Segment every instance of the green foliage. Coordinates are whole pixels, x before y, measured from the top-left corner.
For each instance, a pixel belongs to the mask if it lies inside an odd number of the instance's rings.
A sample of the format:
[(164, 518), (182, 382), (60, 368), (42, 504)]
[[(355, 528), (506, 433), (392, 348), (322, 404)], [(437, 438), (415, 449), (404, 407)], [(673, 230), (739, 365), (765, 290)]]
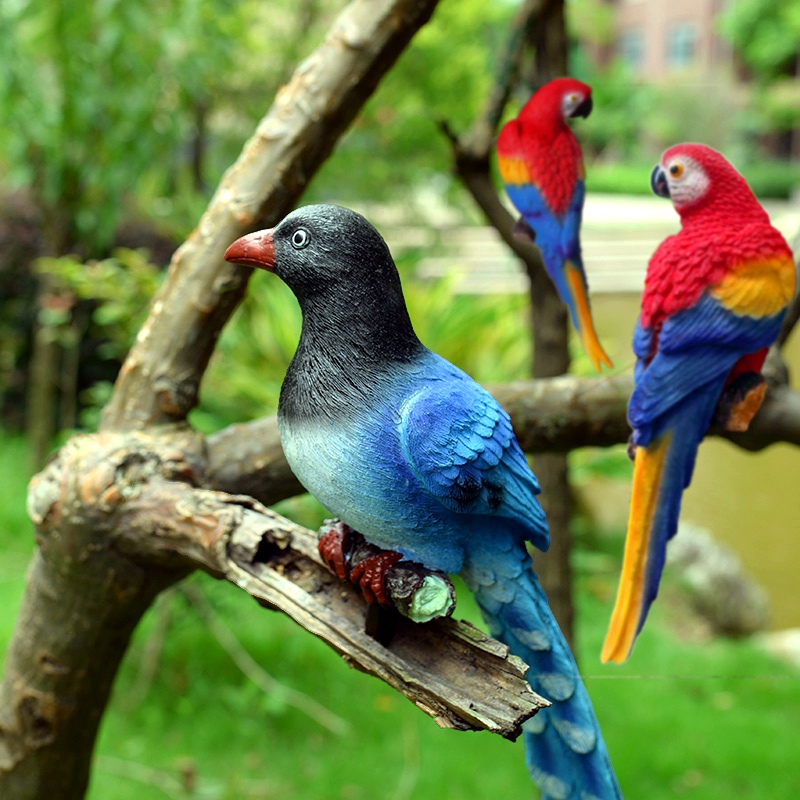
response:
[(746, 163), (741, 166), (741, 171), (756, 196), (762, 199), (771, 198), (790, 199), (800, 184), (800, 164), (788, 164), (784, 162), (772, 161), (755, 161)]
[[(172, 197), (182, 187), (203, 193), (205, 180), (212, 186), (251, 130), (290, 62), (320, 28), (328, 16), (285, 0), (264, 5), (253, 0), (175, 0), (128, 3), (112, 0), (92, 3), (60, 0), (51, 3), (9, 2), (0, 5), (0, 112), (5, 122), (0, 133), (0, 160), (12, 185), (29, 187), (49, 216), (51, 244), (58, 250), (77, 246), (94, 256), (111, 242), (123, 205), (166, 197), (157, 211), (172, 213)], [(228, 146), (231, 136), (211, 137), (208, 130), (215, 111), (236, 122), (233, 148)], [(227, 120), (217, 128), (229, 131)]]
[[(586, 149), (588, 166), (587, 186), (590, 191), (609, 191), (639, 193), (648, 186), (647, 173), (636, 182), (623, 179), (633, 162), (637, 170), (639, 162), (652, 163), (659, 158), (664, 149), (680, 142), (694, 141), (702, 142), (723, 152), (730, 158), (741, 160), (751, 155), (751, 146), (746, 134), (752, 110), (741, 103), (741, 92), (732, 84), (720, 79), (715, 82), (713, 91), (709, 91), (707, 85), (691, 85), (684, 83), (645, 84), (634, 81), (618, 61), (602, 73), (583, 76), (592, 84), (595, 110), (588, 119), (575, 126), (576, 133)], [(592, 170), (618, 170), (622, 180), (619, 186), (603, 183), (601, 190), (593, 184)]]
[(755, 102), (749, 112), (748, 128), (751, 133), (767, 133), (773, 131), (792, 131), (800, 122), (800, 94), (796, 74), (796, 67), (800, 52), (800, 5), (782, 0), (751, 0), (745, 3), (730, 3), (720, 16), (720, 31), (732, 44), (756, 79)]
[(615, 193), (638, 195), (651, 195), (649, 176), (659, 156), (655, 154), (649, 162), (640, 160), (621, 162), (607, 162), (599, 160), (587, 165), (586, 183), (587, 191), (595, 193)]
[(230, 68), (231, 38), (215, 35), (233, 6), (228, 0), (127, 3), (110, 0), (100, 3), (60, 1), (52, 3), (5, 3), (0, 14), (0, 42), (6, 74), (0, 85), (0, 104), (5, 122), (0, 147), (15, 183), (31, 186), (54, 223), (64, 229), (52, 233), (56, 244), (87, 243), (93, 250), (110, 240), (124, 199), (139, 177), (157, 164), (167, 176), (185, 134), (194, 107), (214, 83), (214, 75)]
[(92, 301), (91, 323), (96, 327), (96, 337), (106, 339), (101, 355), (106, 358), (120, 358), (124, 356), (147, 313), (149, 301), (160, 284), (162, 277), (158, 268), (151, 264), (143, 251), (120, 248), (109, 258), (84, 262), (74, 256), (44, 257), (35, 261), (34, 270), (41, 276), (46, 276), (49, 294), (62, 297), (63, 303), (52, 303), (40, 310), (39, 323), (48, 327), (61, 328), (69, 321), (72, 308), (76, 301)]
[(632, 463), (628, 457), (626, 444), (603, 448), (583, 448), (569, 452), (570, 479), (577, 485), (599, 477), (614, 480), (630, 481), (632, 474)]
[(337, 149), (336, 157), (325, 164), (312, 186), (312, 197), (316, 199), (336, 198), (345, 202), (368, 197), (372, 200), (392, 199), (407, 204), (413, 201), (413, 195), (426, 186), (440, 196), (450, 184), (449, 168), (452, 160), (449, 143), (438, 128), (439, 121), (446, 121), (459, 133), (471, 126), (495, 78), (497, 59), (515, 6), (505, 3), (486, 3), (479, 0), (461, 0), (457, 3), (441, 3), (430, 23), (423, 28), (382, 83)]
[(592, 85), (595, 110), (590, 117), (575, 125), (575, 132), (588, 154), (595, 153), (602, 156), (603, 160), (624, 166), (627, 159), (639, 155), (642, 148), (642, 138), (643, 120), (651, 120), (656, 108), (657, 99), (654, 87), (634, 84), (630, 79), (621, 63), (615, 61), (602, 74), (591, 71), (588, 65), (584, 65), (584, 74), (577, 75)]
[(568, 5), (568, 10), (566, 21), (569, 35), (573, 38), (582, 42), (589, 42), (596, 45), (609, 45), (614, 42), (616, 17), (614, 8), (603, 0), (571, 0)]
[(693, 620), (668, 580), (629, 661), (622, 665), (598, 665), (598, 656), (610, 613), (613, 590), (600, 570), (579, 575), (578, 641), (583, 645), (583, 671), (626, 796), (656, 798), (690, 797), (699, 800), (714, 800), (721, 797), (763, 798), (792, 797), (800, 790), (800, 774), (793, 767), (793, 747), (782, 732), (792, 715), (790, 709), (800, 693), (796, 669), (776, 662), (745, 640), (706, 640), (692, 636)]
[(0, 671), (3, 666), (7, 646), (13, 632), (15, 620), (24, 590), (27, 565), (34, 551), (34, 540), (32, 526), (27, 516), (25, 501), (28, 481), (30, 477), (29, 469), (30, 459), (27, 443), (21, 436), (8, 433), (0, 427), (0, 484), (3, 488), (0, 498), (0, 605), (3, 609), (0, 619)]
[[(119, 248), (108, 259), (83, 261), (73, 256), (39, 258), (33, 265), (41, 283), (38, 324), (51, 330), (51, 341), (55, 341), (67, 352), (90, 347), (94, 374), (101, 363), (116, 364), (123, 360), (146, 316), (150, 301), (163, 279), (160, 270), (149, 262), (145, 252)], [(84, 409), (80, 419), (82, 426), (92, 429), (98, 424), (100, 409), (110, 397), (111, 383), (107, 380), (98, 380), (90, 385), (81, 398)], [(116, 368), (112, 366), (109, 372), (114, 373)]]
[(800, 49), (800, 5), (782, 0), (749, 0), (728, 4), (721, 15), (719, 25), (721, 34), (730, 41), (759, 79), (767, 80), (793, 72)]
[(529, 376), (532, 356), (527, 299), (525, 295), (471, 295), (458, 293), (460, 279), (456, 271), (442, 279), (434, 281), (406, 278), (405, 289), (410, 315), (416, 331), (423, 343), (463, 369), (479, 382), (486, 383), (521, 379)]
[(203, 380), (199, 407), (192, 412), (191, 422), (202, 431), (210, 431), (235, 422), (258, 417), (276, 410), (280, 386), (296, 346), (299, 336), (302, 318), (296, 300), (286, 285), (274, 276), (257, 273), (251, 280), (246, 297), (221, 335)]
[[(650, 195), (649, 173), (661, 155), (659, 151), (650, 162), (641, 161), (621, 163), (609, 163), (597, 161), (587, 166), (587, 187), (589, 191), (603, 193), (617, 193)], [(731, 157), (736, 166), (744, 176), (756, 196), (761, 200), (772, 199), (790, 199), (800, 182), (800, 166), (777, 161), (753, 160), (738, 160)]]

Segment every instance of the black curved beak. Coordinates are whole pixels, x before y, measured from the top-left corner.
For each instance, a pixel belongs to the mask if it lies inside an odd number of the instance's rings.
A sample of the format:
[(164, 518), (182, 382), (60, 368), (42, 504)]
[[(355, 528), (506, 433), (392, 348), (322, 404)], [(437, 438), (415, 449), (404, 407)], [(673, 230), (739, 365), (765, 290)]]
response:
[(571, 118), (579, 117), (586, 118), (589, 116), (593, 108), (593, 102), (591, 96), (579, 104), (570, 115)]
[(661, 197), (670, 198), (670, 193), (666, 173), (660, 165), (656, 165), (652, 171), (650, 178), (650, 183), (653, 193)]
[(275, 262), (275, 254), (272, 233), (271, 229), (254, 232), (238, 239), (228, 247), (224, 255), (224, 259), (229, 262), (246, 265), (263, 269), (274, 272)]

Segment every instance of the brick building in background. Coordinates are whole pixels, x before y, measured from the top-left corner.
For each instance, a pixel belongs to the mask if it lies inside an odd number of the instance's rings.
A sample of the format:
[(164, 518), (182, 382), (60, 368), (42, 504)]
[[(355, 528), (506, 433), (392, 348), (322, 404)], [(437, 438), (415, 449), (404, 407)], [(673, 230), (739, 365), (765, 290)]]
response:
[[(702, 110), (702, 116), (716, 119), (717, 123), (730, 124), (736, 114), (753, 102), (751, 76), (731, 44), (719, 34), (720, 17), (726, 9), (750, 0), (599, 0), (607, 11), (603, 43), (594, 42), (585, 46), (590, 57), (600, 69), (616, 60), (625, 64), (629, 76), (637, 83), (680, 88), (698, 95), (695, 108), (703, 107), (703, 92), (708, 92), (708, 107)], [(800, 131), (785, 128), (759, 134), (758, 141), (763, 153), (776, 157), (800, 159)], [(800, 104), (800, 52), (796, 60), (782, 80), (783, 104)], [(784, 0), (788, 3), (796, 3), (800, 0)]]
[(733, 52), (730, 44), (723, 40), (716, 32), (716, 18), (727, 4), (726, 0), (611, 0), (610, 4), (614, 9), (614, 41), (610, 48), (615, 55), (624, 61), (633, 76), (641, 80), (656, 82), (671, 79), (682, 73), (700, 79), (722, 72), (731, 77), (734, 70)]

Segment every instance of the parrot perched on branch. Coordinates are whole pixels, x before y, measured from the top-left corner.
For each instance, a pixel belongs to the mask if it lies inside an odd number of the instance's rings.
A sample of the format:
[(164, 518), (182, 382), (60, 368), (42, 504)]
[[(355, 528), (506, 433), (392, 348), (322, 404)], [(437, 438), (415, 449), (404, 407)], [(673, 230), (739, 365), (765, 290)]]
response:
[(579, 237), (585, 191), (585, 173), (581, 149), (566, 121), (571, 118), (588, 116), (592, 109), (591, 87), (572, 78), (559, 78), (546, 84), (535, 93), (517, 116), (502, 128), (497, 144), (499, 170), (510, 200), (522, 216), (515, 231), (533, 239), (540, 250), (545, 267), (569, 313), (587, 354), (598, 372), (601, 364), (612, 365), (597, 336), (591, 314), (587, 282), (582, 261)]
[(786, 309), (794, 294), (796, 278), (792, 252), (742, 177), (721, 154), (702, 144), (679, 144), (667, 150), (650, 176), (653, 193), (671, 200), (681, 219), (681, 232), (667, 238), (654, 253), (648, 267), (640, 315), (632, 342), (636, 357), (635, 384), (628, 410), (634, 471), (629, 521), (619, 590), (601, 658), (621, 662), (627, 658), (657, 593), (669, 539), (676, 533), (682, 494), (690, 482), (699, 444), (712, 424), (734, 431), (745, 431), (763, 401), (766, 385), (761, 371), (768, 349), (778, 335)]
[[(471, 589), (493, 633), (530, 666), (528, 680), (533, 689), (554, 703), (525, 724), (526, 762), (531, 776), (550, 800), (609, 800), (622, 797), (590, 700), (568, 646), (552, 614), (526, 551), (527, 540), (543, 550), (549, 546), (548, 527), (537, 497), (540, 488), (514, 436), (508, 416), (488, 393), (460, 370), (422, 345), (411, 326), (398, 274), (388, 248), (376, 230), (360, 215), (334, 205), (299, 208), (272, 230), (258, 232), (235, 241), (224, 255), (227, 260), (273, 271), (292, 289), (301, 306), (303, 322), (299, 344), (281, 389), (278, 418), (282, 444), (290, 466), (305, 487), (342, 522), (385, 551), (358, 564), (365, 598), (385, 602), (385, 570), (402, 558), (433, 570), (460, 574)], [(337, 574), (346, 560), (335, 528), (320, 542), (320, 551)]]

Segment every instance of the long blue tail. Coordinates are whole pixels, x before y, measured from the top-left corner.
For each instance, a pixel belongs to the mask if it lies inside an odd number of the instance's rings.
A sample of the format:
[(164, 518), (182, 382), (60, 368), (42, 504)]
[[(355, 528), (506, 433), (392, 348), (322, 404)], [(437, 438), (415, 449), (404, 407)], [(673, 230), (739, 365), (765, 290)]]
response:
[(484, 550), (462, 569), (462, 575), (472, 591), (494, 636), (508, 645), (511, 652), (524, 660), (530, 667), (527, 677), (532, 689), (554, 704), (538, 712), (525, 726), (526, 763), (531, 777), (541, 790), (543, 800), (619, 800), (622, 796), (592, 705), (571, 652), (555, 619), (524, 547), (509, 536), (508, 546), (492, 553)]
[(677, 532), (683, 491), (690, 484), (699, 445), (708, 428), (721, 387), (713, 384), (699, 390), (685, 400), (674, 413), (646, 432), (635, 448), (634, 472), (630, 510), (622, 569), (616, 601), (601, 654), (601, 660), (621, 663), (628, 658), (636, 638), (644, 626), (649, 610), (657, 595), (666, 558), (667, 543)]

